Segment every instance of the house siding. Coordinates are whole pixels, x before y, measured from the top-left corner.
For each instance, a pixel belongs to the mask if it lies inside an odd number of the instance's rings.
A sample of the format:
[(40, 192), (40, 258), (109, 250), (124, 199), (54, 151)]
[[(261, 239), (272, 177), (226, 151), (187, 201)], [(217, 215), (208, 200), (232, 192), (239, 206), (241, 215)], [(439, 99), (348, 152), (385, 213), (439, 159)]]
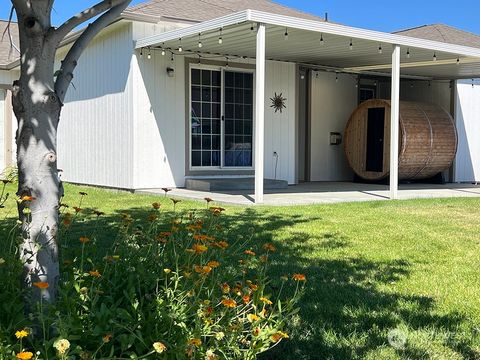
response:
[(480, 143), (479, 139), (480, 129), (480, 80), (474, 80), (475, 87), (472, 87), (472, 80), (460, 80), (456, 82), (455, 113), (459, 142), (458, 143), (458, 149), (455, 164), (455, 182), (480, 182)]
[[(58, 132), (58, 167), (63, 170), (62, 179), (70, 182), (129, 189), (133, 188), (133, 86), (131, 68), (133, 49), (131, 23), (120, 22), (111, 26), (103, 31), (95, 38), (82, 55), (75, 70), (73, 82), (68, 91), (62, 112)], [(58, 59), (64, 58), (67, 48), (59, 50)]]

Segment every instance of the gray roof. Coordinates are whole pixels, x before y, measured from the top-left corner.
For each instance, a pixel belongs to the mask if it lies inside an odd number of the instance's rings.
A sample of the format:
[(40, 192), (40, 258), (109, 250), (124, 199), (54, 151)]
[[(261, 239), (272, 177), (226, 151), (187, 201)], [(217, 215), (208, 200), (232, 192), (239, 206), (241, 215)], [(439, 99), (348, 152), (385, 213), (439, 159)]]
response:
[(426, 25), (409, 29), (398, 31), (395, 34), (436, 41), (472, 47), (480, 48), (480, 36), (470, 32), (465, 31), (443, 24), (435, 24), (431, 25)]
[[(0, 20), (0, 66), (5, 66), (15, 61), (19, 58), (19, 53), (11, 46), (9, 34), (6, 30), (8, 25), (8, 21)], [(12, 37), (14, 44), (19, 48), (18, 29), (17, 23), (11, 22), (10, 25), (10, 33)]]
[(140, 14), (159, 17), (163, 17), (193, 21), (200, 22), (216, 18), (247, 9), (256, 10), (283, 15), (319, 21), (324, 20), (319, 17), (300, 11), (266, 0), (151, 0), (128, 8), (129, 11)]

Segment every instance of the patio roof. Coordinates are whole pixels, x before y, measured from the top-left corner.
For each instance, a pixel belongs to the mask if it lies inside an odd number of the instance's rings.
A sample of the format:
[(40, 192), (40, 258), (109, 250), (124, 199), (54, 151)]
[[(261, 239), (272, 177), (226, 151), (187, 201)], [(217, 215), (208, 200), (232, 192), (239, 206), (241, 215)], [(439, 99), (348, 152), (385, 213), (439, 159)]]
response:
[[(253, 10), (246, 10), (183, 28), (140, 39), (136, 43), (136, 48), (164, 49), (178, 55), (180, 46), (183, 50), (182, 54), (198, 55), (202, 58), (252, 58), (256, 57), (256, 33), (255, 24), (261, 23), (266, 25), (266, 59), (293, 62), (329, 71), (386, 76), (391, 76), (391, 57), (393, 45), (401, 46), (401, 76), (407, 78), (438, 79), (480, 78), (480, 49), (471, 47), (351, 27), (328, 22), (299, 18)], [(218, 40), (221, 35), (223, 41), (220, 45)], [(200, 40), (203, 47), (197, 46)]]

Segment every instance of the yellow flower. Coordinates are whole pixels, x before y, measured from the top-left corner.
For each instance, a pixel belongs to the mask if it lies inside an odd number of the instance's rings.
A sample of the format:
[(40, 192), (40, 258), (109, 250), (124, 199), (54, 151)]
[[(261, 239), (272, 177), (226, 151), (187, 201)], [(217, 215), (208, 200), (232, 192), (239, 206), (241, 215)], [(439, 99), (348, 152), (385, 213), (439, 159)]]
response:
[(201, 244), (194, 244), (192, 247), (192, 249), (195, 253), (200, 254), (208, 250), (208, 247)]
[(201, 345), (202, 343), (201, 339), (197, 338), (194, 338), (190, 340), (189, 339), (188, 344), (189, 344), (197, 347)]
[(44, 290), (48, 288), (49, 286), (50, 285), (46, 282), (34, 282), (32, 285), (42, 290)]
[(249, 314), (248, 313), (247, 318), (250, 323), (252, 323), (256, 321), (260, 320), (260, 316), (259, 318), (256, 314)]
[(165, 268), (164, 271), (166, 274), (170, 274), (171, 273), (171, 269)]
[(220, 266), (220, 263), (217, 261), (210, 261), (206, 264), (209, 266), (213, 268), (216, 268)]
[(153, 343), (153, 345), (154, 350), (158, 353), (162, 353), (166, 351), (167, 349), (167, 347), (161, 342), (157, 342)]
[(215, 334), (216, 341), (217, 340), (219, 341), (222, 340), (225, 336), (224, 332), (219, 332)]
[(218, 360), (218, 355), (215, 354), (213, 350), (209, 349), (209, 351), (208, 349), (205, 355), (205, 360)]
[(92, 277), (99, 278), (101, 277), (101, 275), (99, 271), (97, 270), (92, 270), (94, 271), (89, 271), (89, 273)]
[(304, 274), (300, 274), (296, 273), (297, 274), (293, 274), (292, 279), (296, 281), (306, 281), (306, 276)]
[(285, 333), (281, 331), (279, 331), (271, 336), (270, 338), (272, 342), (277, 342), (284, 338), (288, 338), (289, 337), (288, 334)]
[(202, 274), (206, 274), (210, 273), (212, 269), (211, 267), (207, 265), (208, 266), (201, 266), (196, 265), (194, 268), (195, 272)]
[(272, 244), (271, 243), (267, 243), (263, 245), (263, 249), (271, 252), (275, 252), (276, 251), (276, 247)]
[(61, 355), (65, 354), (69, 349), (70, 347), (70, 342), (66, 339), (60, 339), (56, 341), (55, 341), (53, 345), (53, 346), (58, 352)]
[(221, 285), (222, 291), (225, 295), (226, 294), (230, 292), (230, 286), (226, 283), (224, 283)]
[(21, 352), (16, 354), (16, 357), (21, 360), (28, 360), (32, 359), (33, 355), (33, 353), (31, 352)]
[(226, 307), (233, 308), (237, 306), (237, 304), (235, 300), (231, 299), (224, 299), (220, 302)]
[(260, 301), (261, 301), (265, 304), (271, 305), (273, 304), (272, 301), (271, 302), (268, 298), (264, 297), (260, 297)]
[(29, 335), (29, 332), (25, 329), (21, 330), (20, 330), (16, 332), (15, 333), (16, 338), (19, 339), (26, 337)]

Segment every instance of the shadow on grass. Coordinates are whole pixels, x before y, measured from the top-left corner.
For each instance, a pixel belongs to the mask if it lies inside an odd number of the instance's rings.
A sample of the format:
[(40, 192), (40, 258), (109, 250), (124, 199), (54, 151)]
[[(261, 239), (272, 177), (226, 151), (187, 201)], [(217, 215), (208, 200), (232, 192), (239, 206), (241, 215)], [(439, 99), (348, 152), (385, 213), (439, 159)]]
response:
[[(456, 312), (441, 316), (436, 314), (434, 301), (430, 297), (405, 294), (391, 290), (388, 286), (409, 276), (411, 265), (405, 258), (382, 262), (368, 260), (359, 256), (326, 256), (330, 252), (341, 251), (349, 248), (349, 239), (339, 232), (327, 233), (320, 238), (314, 238), (306, 232), (291, 231), (294, 226), (316, 220), (298, 215), (279, 214), (248, 208), (232, 215), (227, 211), (220, 220), (226, 231), (234, 237), (242, 234), (253, 243), (273, 242), (278, 250), (272, 257), (269, 275), (274, 289), (279, 286), (281, 275), (305, 272), (308, 279), (303, 297), (299, 305), (300, 309), (298, 316), (290, 320), (288, 325), (291, 339), (283, 342), (267, 353), (258, 357), (262, 360), (279, 359), (346, 359), (361, 358), (381, 347), (389, 347), (387, 334), (403, 323), (412, 331), (426, 329), (437, 329), (452, 334), (465, 319)], [(99, 251), (108, 254), (108, 249), (115, 239), (121, 214), (128, 213), (135, 219), (144, 219), (135, 226), (148, 226), (147, 218), (152, 211), (147, 208), (126, 208), (101, 217), (96, 221), (94, 217), (73, 223), (68, 238), (75, 239), (95, 231)], [(443, 344), (467, 358), (472, 358), (471, 344), (458, 342)], [(418, 358), (420, 350), (413, 348), (407, 348), (398, 352), (398, 356)], [(67, 245), (63, 251), (70, 254), (80, 245), (76, 242)], [(279, 242), (276, 238), (278, 234), (288, 229), (288, 237)], [(2, 234), (9, 227), (5, 222), (1, 227)], [(166, 218), (171, 217), (173, 213), (162, 211)]]

